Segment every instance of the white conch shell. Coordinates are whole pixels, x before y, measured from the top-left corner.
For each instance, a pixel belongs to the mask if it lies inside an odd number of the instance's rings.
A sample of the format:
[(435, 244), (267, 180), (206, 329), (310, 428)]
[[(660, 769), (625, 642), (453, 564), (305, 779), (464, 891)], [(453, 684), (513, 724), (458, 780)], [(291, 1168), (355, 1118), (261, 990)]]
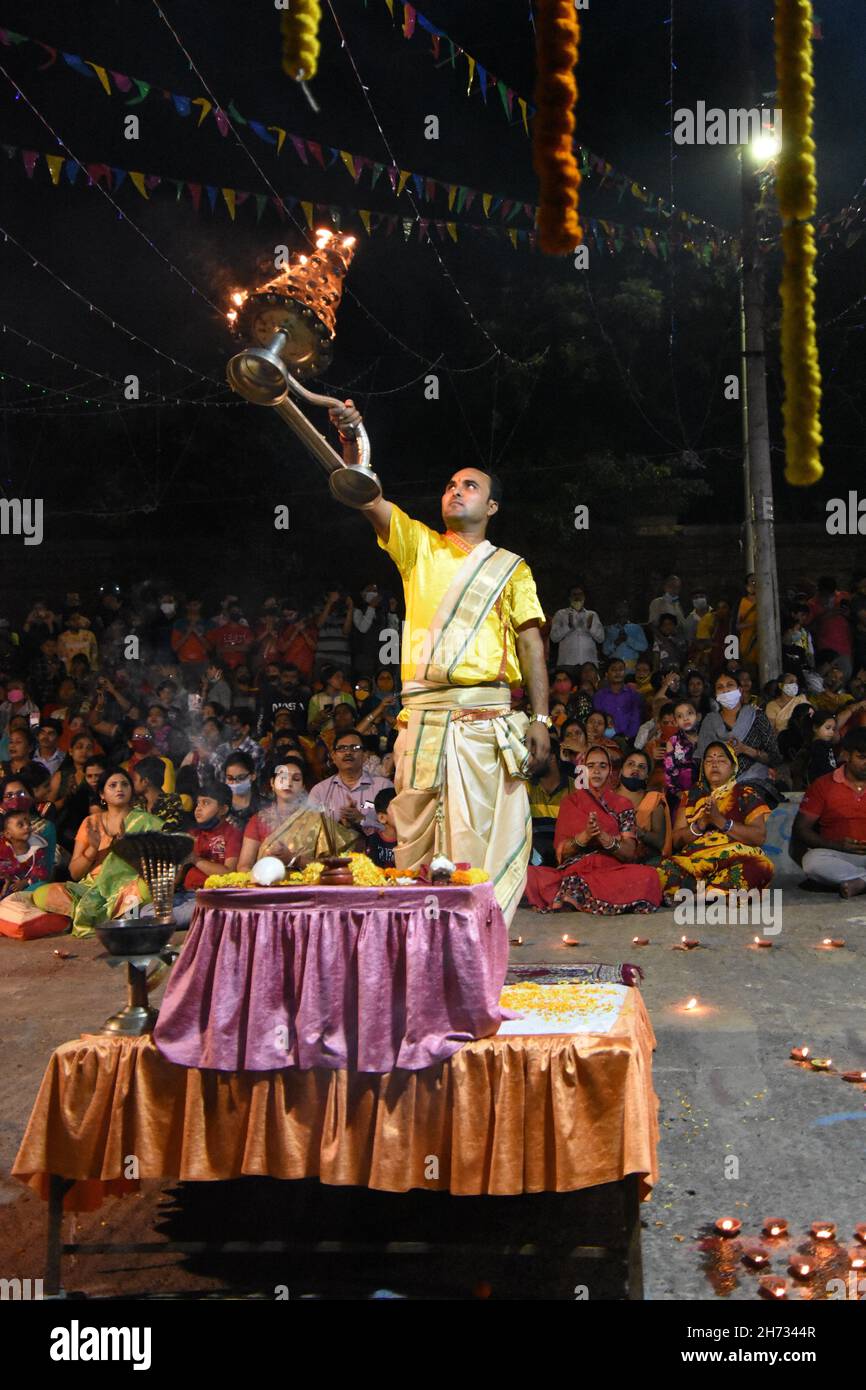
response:
[(286, 877), (286, 868), (283, 862), (275, 856), (268, 856), (256, 862), (251, 871), (251, 877), (258, 886), (271, 886)]

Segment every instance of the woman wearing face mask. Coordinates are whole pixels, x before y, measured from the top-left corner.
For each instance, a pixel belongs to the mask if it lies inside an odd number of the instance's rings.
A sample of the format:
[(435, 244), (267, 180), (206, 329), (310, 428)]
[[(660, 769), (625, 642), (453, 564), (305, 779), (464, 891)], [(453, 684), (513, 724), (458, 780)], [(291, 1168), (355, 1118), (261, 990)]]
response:
[(765, 790), (739, 781), (737, 775), (737, 755), (727, 742), (711, 740), (704, 752), (699, 780), (677, 812), (673, 833), (674, 855), (662, 859), (657, 871), (666, 902), (673, 903), (679, 890), (697, 891), (698, 883), (703, 883), (707, 891), (722, 892), (764, 888), (772, 881), (773, 865), (763, 851), (770, 808), (764, 796)]
[(737, 761), (736, 781), (760, 785), (770, 805), (775, 807), (782, 799), (772, 786), (770, 771), (778, 767), (782, 761), (775, 734), (765, 713), (756, 707), (742, 705), (742, 692), (735, 677), (723, 672), (715, 681), (715, 695), (719, 710), (706, 716), (701, 724), (697, 747), (697, 758), (702, 761), (710, 742), (727, 743), (735, 753)]
[(792, 715), (798, 706), (809, 703), (805, 694), (800, 693), (799, 677), (795, 672), (787, 671), (780, 677), (779, 694), (766, 705), (765, 714), (774, 732), (777, 736), (787, 729)]
[(656, 870), (637, 864), (637, 832), (635, 808), (628, 799), (609, 789), (610, 757), (605, 748), (590, 746), (585, 759), (587, 785), (564, 797), (558, 814), (554, 842), (559, 868), (529, 867), (525, 894), (531, 906), (542, 911), (574, 910), (603, 915), (655, 911), (662, 899)]
[(112, 851), (114, 843), (125, 834), (162, 829), (162, 819), (134, 806), (134, 790), (130, 776), (123, 769), (111, 769), (102, 774), (98, 782), (99, 803), (82, 823), (76, 835), (70, 865), (70, 882), (47, 884), (35, 891), (31, 900), (43, 911), (63, 914), (71, 918), (73, 936), (91, 936), (94, 926), (122, 916), (132, 908), (150, 901), (149, 889), (133, 868)]
[(635, 809), (637, 828), (637, 846), (636, 859), (642, 863), (656, 863), (660, 857), (670, 853), (672, 845), (672, 829), (669, 809), (665, 795), (661, 792), (647, 789), (653, 769), (650, 758), (645, 751), (633, 750), (624, 760), (618, 790), (621, 796), (630, 802)]
[(273, 799), (248, 821), (245, 828), (238, 869), (247, 873), (258, 859), (275, 856), (294, 869), (303, 867), (308, 863), (325, 855), (347, 849), (354, 841), (354, 836), (322, 812), (308, 808), (308, 798), (304, 783), (304, 768), (300, 758), (289, 756), (274, 766), (270, 774), (265, 774)]
[(243, 832), (248, 822), (260, 809), (261, 799), (254, 782), (255, 773), (252, 759), (245, 753), (239, 752), (230, 755), (226, 762), (224, 771), (225, 781), (232, 793), (232, 806), (228, 818), (230, 822)]

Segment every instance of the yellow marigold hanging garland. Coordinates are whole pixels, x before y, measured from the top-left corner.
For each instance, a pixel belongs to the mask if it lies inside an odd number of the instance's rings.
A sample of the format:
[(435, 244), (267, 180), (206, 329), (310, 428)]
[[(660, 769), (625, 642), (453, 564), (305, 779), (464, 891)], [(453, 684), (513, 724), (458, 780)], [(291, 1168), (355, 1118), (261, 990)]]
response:
[(540, 185), (537, 225), (540, 249), (549, 255), (567, 254), (582, 242), (583, 235), (578, 216), (578, 204), (581, 175), (573, 153), (574, 113), (578, 92), (574, 71), (578, 57), (580, 30), (573, 0), (539, 0), (536, 17), (537, 73), (535, 92), (536, 114), (533, 120), (533, 163)]
[(786, 454), (786, 480), (793, 485), (808, 486), (818, 481), (824, 472), (819, 459), (822, 440), (820, 421), (821, 378), (816, 339), (814, 265), (816, 254), (814, 230), (810, 220), (816, 212), (817, 188), (812, 120), (813, 105), (812, 50), (813, 17), (811, 0), (775, 0), (775, 44), (778, 97), (783, 116), (782, 149), (778, 164), (777, 194), (782, 222), (783, 269), (781, 289), (782, 309), (781, 350), (785, 395), (783, 410)]
[(322, 9), (318, 0), (292, 0), (292, 8), (281, 15), (282, 49), (282, 70), (296, 81), (310, 81), (316, 74), (320, 45), (318, 37)]

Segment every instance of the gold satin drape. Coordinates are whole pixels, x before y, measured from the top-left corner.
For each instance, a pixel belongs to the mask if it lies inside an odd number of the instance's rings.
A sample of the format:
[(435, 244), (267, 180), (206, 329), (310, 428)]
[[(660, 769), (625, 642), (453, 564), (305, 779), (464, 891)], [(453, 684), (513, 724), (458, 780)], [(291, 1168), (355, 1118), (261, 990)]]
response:
[[(12, 1172), (44, 1197), (49, 1173), (76, 1180), (65, 1201), (67, 1211), (94, 1209), (106, 1195), (134, 1191), (138, 1184), (123, 1177), (130, 1155), (137, 1159), (139, 1178), (205, 1181), (260, 1174), (289, 1180), (313, 1176), (330, 1185), (359, 1185), (397, 1193), (420, 1187), (466, 1195), (576, 1190), (640, 1173), (644, 1197), (656, 1180), (657, 1108), (651, 1077), (652, 1029), (639, 991), (631, 989), (611, 1034), (496, 1037), (469, 1043), (445, 1063), (420, 1071), (376, 1075), (324, 1070), (229, 1074), (183, 1068), (165, 1061), (150, 1038), (130, 1039), (91, 1034), (60, 1046), (51, 1057)], [(431, 1157), (438, 1159), (438, 1177), (431, 1177)]]

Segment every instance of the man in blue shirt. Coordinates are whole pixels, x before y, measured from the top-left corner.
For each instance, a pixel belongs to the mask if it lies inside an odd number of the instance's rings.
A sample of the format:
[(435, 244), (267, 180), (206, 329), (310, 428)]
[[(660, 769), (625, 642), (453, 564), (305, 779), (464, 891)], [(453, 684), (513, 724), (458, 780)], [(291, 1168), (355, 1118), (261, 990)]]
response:
[(629, 620), (629, 607), (627, 601), (621, 601), (615, 607), (615, 622), (606, 628), (603, 652), (608, 658), (615, 657), (623, 661), (628, 672), (632, 672), (639, 655), (648, 649), (648, 641), (644, 631), (640, 625)]

